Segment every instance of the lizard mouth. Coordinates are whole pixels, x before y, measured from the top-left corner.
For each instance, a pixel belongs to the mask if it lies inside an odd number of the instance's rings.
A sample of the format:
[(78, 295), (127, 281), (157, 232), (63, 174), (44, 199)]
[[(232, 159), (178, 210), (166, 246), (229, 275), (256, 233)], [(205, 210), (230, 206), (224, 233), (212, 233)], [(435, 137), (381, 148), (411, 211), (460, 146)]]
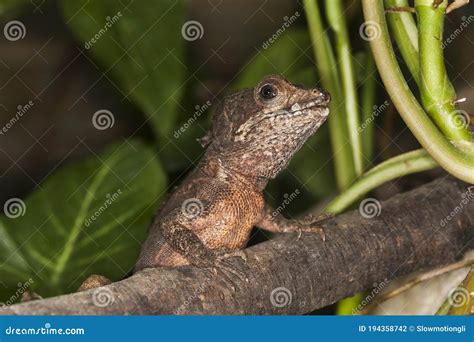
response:
[(329, 105), (330, 99), (330, 94), (324, 91), (321, 91), (321, 95), (317, 97), (312, 100), (303, 102), (302, 103), (298, 102), (292, 105), (288, 110), (288, 112), (294, 113), (303, 111), (308, 109), (321, 108), (325, 108)]
[(301, 112), (308, 109), (321, 108), (326, 108), (328, 104), (322, 102), (318, 100), (314, 100), (316, 101), (311, 101), (303, 103), (296, 103), (291, 106), (288, 111), (288, 112), (293, 113)]

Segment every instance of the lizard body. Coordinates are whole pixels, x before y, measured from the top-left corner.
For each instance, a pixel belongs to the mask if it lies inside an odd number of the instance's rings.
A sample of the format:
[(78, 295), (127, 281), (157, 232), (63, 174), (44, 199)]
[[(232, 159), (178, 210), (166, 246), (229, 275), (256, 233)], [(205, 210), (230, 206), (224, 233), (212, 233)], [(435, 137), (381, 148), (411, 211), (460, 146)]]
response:
[(273, 232), (320, 231), (314, 224), (316, 220), (297, 221), (288, 220), (276, 214), (264, 204), (263, 191), (268, 181), (276, 176), (289, 162), (291, 158), (328, 117), (329, 94), (317, 88), (309, 89), (296, 86), (279, 76), (266, 76), (254, 89), (245, 89), (225, 97), (215, 110), (210, 131), (200, 142), (207, 147), (205, 154), (197, 166), (161, 206), (156, 214), (134, 270), (160, 266), (173, 267), (190, 264), (209, 267), (218, 258), (228, 252), (244, 248), (254, 225)]

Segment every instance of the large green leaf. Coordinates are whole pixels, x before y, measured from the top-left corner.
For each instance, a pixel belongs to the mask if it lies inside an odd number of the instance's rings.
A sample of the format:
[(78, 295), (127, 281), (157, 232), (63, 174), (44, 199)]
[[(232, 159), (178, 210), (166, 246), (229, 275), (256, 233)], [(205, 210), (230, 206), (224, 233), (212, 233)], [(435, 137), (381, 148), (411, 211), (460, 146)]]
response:
[(101, 274), (115, 280), (125, 276), (131, 269), (137, 257), (156, 205), (166, 186), (166, 178), (153, 152), (140, 142), (128, 141), (112, 147), (102, 154), (85, 161), (62, 168), (50, 177), (22, 203), (17, 201), (18, 211), (14, 211), (13, 205), (4, 211), (7, 215), (0, 218), (0, 284), (9, 289), (15, 288), (19, 282), (24, 283), (32, 279), (31, 289), (45, 296), (75, 291), (82, 281), (92, 274)]
[(181, 34), (181, 30), (184, 20), (187, 1), (163, 0), (140, 0), (128, 1), (106, 0), (95, 1), (85, 0), (61, 0), (65, 21), (103, 67), (106, 74), (111, 74), (118, 83), (118, 87), (122, 96), (130, 97), (146, 114), (155, 133), (158, 137), (169, 135), (174, 126), (178, 112), (178, 104), (182, 95), (185, 71), (183, 52), (185, 40)]

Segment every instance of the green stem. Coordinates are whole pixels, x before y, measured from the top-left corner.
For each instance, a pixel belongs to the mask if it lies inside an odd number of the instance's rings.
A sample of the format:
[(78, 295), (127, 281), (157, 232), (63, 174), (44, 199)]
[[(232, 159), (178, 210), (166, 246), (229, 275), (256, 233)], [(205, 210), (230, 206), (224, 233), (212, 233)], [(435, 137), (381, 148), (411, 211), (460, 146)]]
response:
[(464, 126), (463, 118), (459, 118), (460, 113), (456, 111), (454, 102), (456, 98), (456, 93), (447, 75), (445, 66), (442, 46), (444, 19), (446, 9), (448, 1), (444, 0), (438, 7), (433, 7), (433, 0), (415, 0), (415, 7), (418, 19), (419, 39), (420, 83), (420, 90), (422, 102), (426, 110), (430, 115), (443, 133), (452, 140), (471, 140), (471, 135), (469, 131), (467, 117)]
[[(444, 134), (453, 140), (470, 140), (471, 136), (467, 126), (462, 124), (468, 120), (460, 115), (453, 103), (456, 96), (454, 89), (446, 73), (441, 43), (446, 3), (441, 4), (436, 10), (432, 6), (432, 0), (427, 0), (417, 6), (417, 11), (420, 29), (420, 36), (413, 17), (411, 13), (403, 12), (388, 13), (387, 18), (402, 55), (412, 75), (419, 86), (424, 107)], [(408, 0), (385, 0), (386, 8), (397, 7), (408, 7)], [(422, 51), (418, 54), (419, 46)], [(421, 71), (420, 68), (420, 58), (421, 60)]]
[(346, 190), (331, 201), (325, 208), (325, 212), (336, 213), (342, 212), (358, 199), (377, 187), (386, 182), (395, 178), (418, 172), (425, 171), (439, 166), (428, 154), (424, 149), (419, 149), (411, 152), (405, 153), (390, 159), (378, 165), (367, 172), (362, 176)]
[(428, 152), (444, 169), (458, 178), (467, 182), (474, 184), (474, 154), (461, 152), (451, 144), (437, 128), (423, 110), (418, 102), (411, 92), (402, 74), (396, 59), (389, 36), (384, 14), (384, 9), (382, 0), (362, 0), (364, 14), (366, 22), (371, 22), (377, 25), (379, 31), (376, 37), (370, 41), (375, 61), (385, 87), (398, 111), (411, 131), (420, 143)]
[(370, 51), (367, 51), (367, 63), (365, 69), (365, 75), (362, 87), (362, 107), (363, 119), (361, 129), (363, 129), (362, 140), (363, 154), (366, 161), (364, 169), (367, 169), (367, 167), (372, 161), (374, 146), (375, 111), (376, 83), (377, 76), (375, 64), (373, 57)]
[[(387, 19), (394, 37), (400, 50), (400, 52), (411, 74), (417, 83), (419, 82), (419, 66), (418, 43), (418, 34), (416, 24), (412, 13), (400, 11), (400, 12), (387, 13)], [(408, 0), (385, 0), (385, 8), (392, 8), (396, 7), (400, 8), (409, 8)]]
[(340, 68), (343, 94), (345, 106), (346, 121), (349, 133), (349, 137), (350, 141), (356, 174), (359, 175), (363, 172), (363, 160), (361, 138), (359, 134), (360, 120), (360, 115), (358, 111), (359, 106), (358, 104), (353, 64), (352, 63), (351, 48), (341, 0), (326, 0), (325, 4), (328, 21), (330, 26), (335, 33), (336, 43), (336, 50)]
[(346, 140), (349, 135), (348, 129), (344, 119), (344, 113), (341, 107), (343, 102), (341, 92), (341, 88), (338, 79), (338, 73), (333, 52), (328, 38), (323, 28), (321, 15), (317, 3), (313, 0), (304, 0), (303, 2), (314, 52), (318, 73), (321, 78), (323, 87), (330, 92), (332, 99), (330, 106), (329, 126), (331, 142), (334, 159), (337, 184), (340, 190), (345, 188), (356, 178), (355, 168), (350, 146)]

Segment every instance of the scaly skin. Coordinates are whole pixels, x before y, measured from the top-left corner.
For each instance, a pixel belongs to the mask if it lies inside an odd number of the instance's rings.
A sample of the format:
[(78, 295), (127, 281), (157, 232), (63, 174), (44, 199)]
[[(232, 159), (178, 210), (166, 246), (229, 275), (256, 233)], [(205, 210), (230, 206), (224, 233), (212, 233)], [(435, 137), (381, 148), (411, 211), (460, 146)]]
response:
[(211, 266), (226, 253), (244, 248), (254, 225), (273, 232), (297, 232), (308, 231), (321, 233), (321, 229), (315, 225), (316, 219), (300, 221), (288, 220), (278, 215), (272, 215), (272, 210), (266, 206), (262, 193), (269, 179), (274, 178), (289, 162), (291, 158), (326, 119), (328, 114), (329, 94), (319, 89), (307, 89), (295, 86), (279, 76), (267, 76), (253, 89), (246, 89), (227, 96), (216, 108), (210, 131), (200, 142), (208, 149), (198, 165), (158, 210), (134, 270), (159, 266), (174, 267), (190, 264), (198, 266)]

